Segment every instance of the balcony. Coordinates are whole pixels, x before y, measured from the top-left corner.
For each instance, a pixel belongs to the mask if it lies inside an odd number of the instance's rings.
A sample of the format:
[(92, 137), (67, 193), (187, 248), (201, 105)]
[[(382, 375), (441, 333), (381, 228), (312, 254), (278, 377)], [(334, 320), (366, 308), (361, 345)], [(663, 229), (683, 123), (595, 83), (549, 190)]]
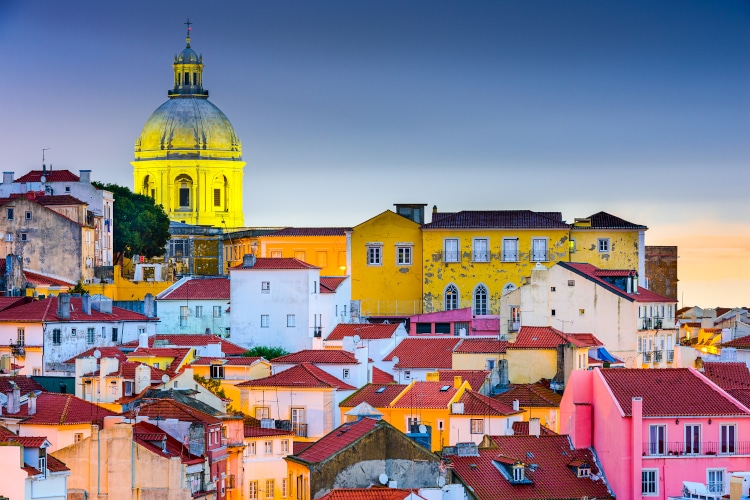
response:
[(653, 353), (649, 351), (647, 352), (643, 352), (643, 363), (651, 363), (653, 358), (652, 353), (653, 355)]
[(455, 263), (460, 261), (460, 255), (458, 251), (445, 251), (443, 257), (443, 261), (447, 263)]
[(225, 477), (225, 488), (228, 489), (234, 489), (237, 487), (236, 484), (236, 475), (232, 474), (230, 474)]
[(715, 456), (750, 455), (750, 441), (740, 441), (735, 443), (703, 442), (691, 444), (683, 442), (670, 442), (652, 443), (644, 442), (642, 452), (643, 457), (666, 457)]
[(510, 333), (519, 332), (520, 328), (520, 321), (516, 320), (508, 320), (508, 330), (506, 330)]
[(308, 437), (308, 424), (304, 423), (296, 423), (292, 425), (292, 430), (297, 437)]
[(674, 361), (674, 350), (668, 350), (666, 351), (667, 355), (667, 363), (673, 363)]
[(519, 257), (518, 253), (503, 253), (502, 256), (502, 262), (519, 262)]
[(550, 254), (549, 250), (543, 250), (541, 251), (533, 251), (530, 256), (530, 262), (550, 262)]
[(25, 344), (21, 343), (17, 343), (15, 344), (10, 344), (10, 348), (13, 355), (13, 356), (20, 357), (25, 357)]
[(662, 361), (663, 357), (663, 351), (659, 350), (655, 351), (654, 352), (654, 363), (658, 363)]
[(663, 328), (663, 318), (659, 317), (655, 317), (651, 318), (641, 318), (639, 326), (639, 330), (657, 330)]
[(489, 252), (475, 251), (472, 255), (472, 261), (475, 262), (489, 262), (490, 258), (489, 257)]

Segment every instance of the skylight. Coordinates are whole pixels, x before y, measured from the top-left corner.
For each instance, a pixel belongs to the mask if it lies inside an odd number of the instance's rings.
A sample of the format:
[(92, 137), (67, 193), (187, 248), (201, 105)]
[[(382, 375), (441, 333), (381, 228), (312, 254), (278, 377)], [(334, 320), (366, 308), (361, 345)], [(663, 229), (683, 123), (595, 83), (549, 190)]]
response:
[(381, 393), (385, 391), (386, 389), (386, 387), (384, 386), (379, 388), (374, 392), (379, 393)]
[(443, 392), (448, 391), (450, 389), (450, 385), (445, 385), (440, 388), (440, 391)]

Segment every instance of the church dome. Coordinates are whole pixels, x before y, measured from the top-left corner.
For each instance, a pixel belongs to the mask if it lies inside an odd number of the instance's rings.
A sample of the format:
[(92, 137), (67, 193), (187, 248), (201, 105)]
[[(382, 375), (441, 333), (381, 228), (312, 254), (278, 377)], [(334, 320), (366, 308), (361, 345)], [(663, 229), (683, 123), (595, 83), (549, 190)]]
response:
[(136, 143), (136, 152), (153, 152), (162, 151), (166, 154), (173, 153), (184, 155), (212, 156), (210, 151), (241, 151), (241, 144), (230, 121), (221, 110), (205, 98), (197, 97), (178, 97), (171, 98), (156, 109), (147, 121)]
[(193, 49), (188, 46), (177, 56), (176, 61), (177, 63), (186, 64), (196, 64), (200, 62), (200, 58)]

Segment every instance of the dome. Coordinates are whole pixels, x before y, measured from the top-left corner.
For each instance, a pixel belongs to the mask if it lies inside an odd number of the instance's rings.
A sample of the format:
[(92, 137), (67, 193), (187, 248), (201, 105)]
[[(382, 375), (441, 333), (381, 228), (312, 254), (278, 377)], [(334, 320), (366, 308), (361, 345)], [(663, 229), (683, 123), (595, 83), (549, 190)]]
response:
[(196, 64), (200, 62), (199, 58), (195, 51), (188, 45), (177, 57), (176, 60), (177, 63), (186, 64)]
[(136, 143), (136, 152), (160, 151), (191, 155), (190, 151), (195, 151), (197, 155), (211, 157), (210, 151), (232, 151), (241, 152), (241, 144), (230, 121), (222, 111), (205, 98), (195, 97), (181, 97), (169, 99), (155, 110), (147, 121)]

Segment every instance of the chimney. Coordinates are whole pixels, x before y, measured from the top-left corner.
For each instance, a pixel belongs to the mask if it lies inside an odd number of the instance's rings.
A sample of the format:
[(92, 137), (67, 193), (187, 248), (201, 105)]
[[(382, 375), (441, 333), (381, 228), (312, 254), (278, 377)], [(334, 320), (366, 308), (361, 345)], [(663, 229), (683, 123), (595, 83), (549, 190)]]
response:
[(637, 274), (635, 274), (632, 279), (633, 285), (633, 293), (637, 294), (638, 292), (638, 278)]
[(91, 180), (90, 178), (91, 170), (79, 170), (79, 179), (81, 183), (85, 183), (90, 184)]
[(453, 379), (454, 388), (458, 389), (461, 385), (463, 381), (461, 376), (454, 376)]
[(27, 401), (27, 409), (28, 415), (35, 415), (37, 407), (36, 409), (37, 398), (36, 394), (32, 392), (32, 393), (29, 394)]
[(251, 254), (246, 254), (243, 256), (243, 260), (242, 267), (245, 268), (250, 268), (254, 267), (256, 260), (256, 259), (255, 255)]
[(434, 214), (438, 213), (438, 207), (435, 205), (433, 205), (432, 212)]
[(541, 429), (540, 418), (530, 418), (529, 421), (529, 435), (539, 437)]
[(139, 335), (139, 342), (138, 347), (141, 348), (148, 348), (148, 334), (144, 332)]
[(57, 316), (61, 319), (70, 319), (70, 295), (66, 293), (61, 293), (58, 297), (58, 301)]
[(6, 395), (8, 396), (7, 403), (7, 412), (9, 415), (18, 413), (20, 410), (20, 389), (13, 381), (11, 384), (12, 390)]
[(14, 179), (14, 172), (3, 172), (3, 179), (2, 184), (9, 184), (13, 183)]
[(81, 303), (81, 309), (84, 314), (91, 315), (91, 308), (90, 295), (88, 294), (83, 294), (81, 298), (82, 302)]
[(135, 379), (134, 388), (135, 394), (139, 394), (147, 388), (150, 387), (151, 379), (151, 367), (145, 364), (139, 364), (135, 370)]
[(156, 318), (156, 308), (154, 296), (150, 292), (144, 296), (143, 302), (144, 300), (144, 315), (150, 318)]
[(512, 404), (513, 410), (518, 411), (520, 410), (520, 405), (519, 400), (513, 400)]

